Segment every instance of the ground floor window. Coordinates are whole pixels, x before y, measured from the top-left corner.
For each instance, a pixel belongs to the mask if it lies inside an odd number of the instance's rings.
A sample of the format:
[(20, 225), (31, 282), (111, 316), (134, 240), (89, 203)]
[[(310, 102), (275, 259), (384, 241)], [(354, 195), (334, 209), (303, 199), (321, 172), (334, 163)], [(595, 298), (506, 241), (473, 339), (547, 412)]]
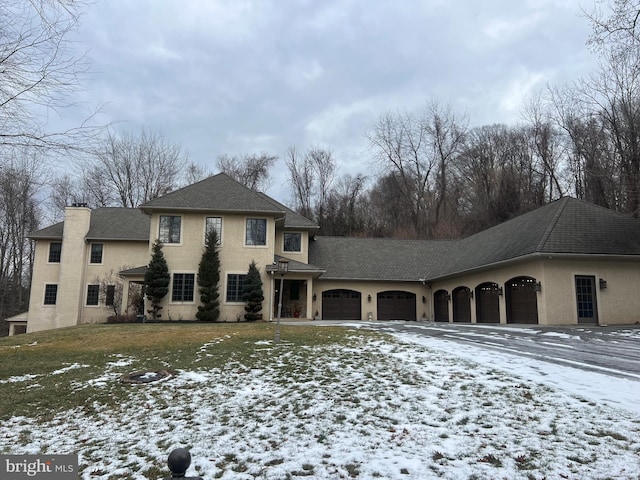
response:
[(247, 274), (227, 274), (227, 281), (226, 302), (241, 302), (243, 301), (242, 297), (244, 281)]
[(47, 284), (45, 286), (44, 301), (44, 305), (55, 305), (57, 298), (57, 292), (58, 284)]
[(90, 306), (94, 306), (98, 305), (99, 301), (99, 285), (88, 285), (87, 292), (87, 296), (86, 305)]
[(172, 301), (177, 302), (181, 301), (186, 302), (194, 301), (194, 294), (195, 274), (187, 274), (177, 273), (173, 275), (172, 297)]

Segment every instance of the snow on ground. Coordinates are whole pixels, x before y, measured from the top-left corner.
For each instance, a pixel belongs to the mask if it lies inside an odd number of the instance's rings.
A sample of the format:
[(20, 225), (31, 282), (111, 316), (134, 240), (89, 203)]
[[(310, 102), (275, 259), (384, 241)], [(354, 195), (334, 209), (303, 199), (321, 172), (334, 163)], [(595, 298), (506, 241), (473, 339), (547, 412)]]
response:
[[(79, 453), (82, 479), (146, 478), (163, 465), (170, 450), (181, 445), (190, 448), (194, 463), (187, 473), (208, 479), (279, 479), (303, 477), (318, 479), (544, 479), (637, 479), (640, 475), (640, 414), (629, 407), (629, 398), (613, 402), (592, 401), (582, 389), (565, 388), (570, 374), (552, 372), (542, 365), (533, 366), (454, 344), (427, 339), (418, 344), (404, 335), (385, 341), (362, 337), (354, 330), (350, 344), (298, 348), (284, 342), (278, 347), (258, 341), (250, 359), (230, 360), (223, 366), (207, 363), (208, 353), (217, 347), (215, 340), (202, 346), (191, 367), (162, 382), (124, 387), (117, 382), (118, 376), (127, 372), (128, 359), (115, 357), (98, 381), (70, 386), (77, 389), (127, 389), (129, 400), (114, 407), (96, 404), (61, 413), (46, 422), (17, 416), (0, 425), (0, 453)], [(605, 387), (610, 401), (617, 397), (611, 386), (593, 374), (582, 374), (583, 378), (571, 385), (595, 383), (594, 389)], [(34, 380), (24, 376), (25, 388)]]

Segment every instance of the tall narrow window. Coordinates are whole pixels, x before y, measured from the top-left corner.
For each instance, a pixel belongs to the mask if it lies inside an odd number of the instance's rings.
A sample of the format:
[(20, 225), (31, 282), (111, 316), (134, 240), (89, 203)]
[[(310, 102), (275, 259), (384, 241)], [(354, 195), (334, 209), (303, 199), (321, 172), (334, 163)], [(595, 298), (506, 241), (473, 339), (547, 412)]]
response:
[(195, 274), (181, 274), (177, 273), (173, 275), (172, 297), (172, 301), (179, 302), (179, 301), (186, 302), (191, 302), (194, 298), (194, 286)]
[(181, 231), (181, 217), (177, 216), (161, 215), (159, 225), (159, 239), (161, 243), (180, 243)]
[(59, 242), (51, 242), (49, 246), (49, 253), (48, 262), (51, 263), (59, 263), (61, 258), (61, 243)]
[(57, 290), (58, 284), (47, 284), (45, 286), (44, 301), (44, 305), (55, 305), (57, 298)]
[(99, 285), (88, 285), (87, 292), (87, 296), (86, 305), (91, 306), (95, 306), (99, 304)]
[(109, 285), (106, 287), (105, 304), (107, 306), (112, 306), (114, 305), (115, 297), (115, 285)]
[(227, 281), (226, 302), (241, 302), (243, 301), (242, 297), (244, 282), (246, 275), (242, 274), (227, 274)]
[(205, 245), (209, 234), (213, 229), (216, 233), (217, 241), (215, 246), (220, 246), (222, 243), (222, 217), (206, 217), (205, 238)]
[(91, 246), (90, 263), (94, 264), (98, 264), (102, 263), (103, 251), (103, 244), (99, 243), (92, 243)]
[(284, 252), (301, 252), (301, 233), (292, 233), (284, 232)]
[(266, 246), (266, 219), (248, 218), (246, 221), (246, 238), (245, 243), (246, 245), (261, 246)]

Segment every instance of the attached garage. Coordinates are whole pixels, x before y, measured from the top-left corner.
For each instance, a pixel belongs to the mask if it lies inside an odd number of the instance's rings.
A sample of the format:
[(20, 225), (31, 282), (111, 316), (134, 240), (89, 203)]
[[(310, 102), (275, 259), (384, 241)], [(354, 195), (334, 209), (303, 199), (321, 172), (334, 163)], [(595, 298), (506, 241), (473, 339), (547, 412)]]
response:
[(344, 289), (325, 290), (322, 295), (322, 318), (325, 320), (362, 320), (361, 309), (361, 296), (360, 292)]
[(377, 294), (377, 320), (402, 320), (413, 321), (417, 320), (416, 307), (416, 294), (402, 291), (385, 291)]
[(537, 294), (537, 284), (535, 279), (530, 277), (517, 277), (506, 282), (507, 323), (528, 324), (538, 324)]
[(489, 282), (478, 285), (475, 290), (476, 308), (476, 319), (477, 323), (500, 323), (499, 296), (501, 293), (498, 284)]

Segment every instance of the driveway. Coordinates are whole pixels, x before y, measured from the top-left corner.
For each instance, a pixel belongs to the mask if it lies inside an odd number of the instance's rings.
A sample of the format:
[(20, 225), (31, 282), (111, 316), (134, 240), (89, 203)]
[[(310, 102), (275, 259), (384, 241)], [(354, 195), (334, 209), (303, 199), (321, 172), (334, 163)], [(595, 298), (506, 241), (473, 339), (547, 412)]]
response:
[[(616, 326), (564, 326), (560, 327), (534, 326), (458, 324), (411, 322), (355, 322), (322, 322), (334, 324), (353, 325), (389, 332), (409, 333), (413, 335), (433, 337), (448, 341), (469, 344), (487, 349), (585, 370), (636, 381), (640, 380), (640, 325)], [(316, 324), (321, 322), (309, 322)]]

